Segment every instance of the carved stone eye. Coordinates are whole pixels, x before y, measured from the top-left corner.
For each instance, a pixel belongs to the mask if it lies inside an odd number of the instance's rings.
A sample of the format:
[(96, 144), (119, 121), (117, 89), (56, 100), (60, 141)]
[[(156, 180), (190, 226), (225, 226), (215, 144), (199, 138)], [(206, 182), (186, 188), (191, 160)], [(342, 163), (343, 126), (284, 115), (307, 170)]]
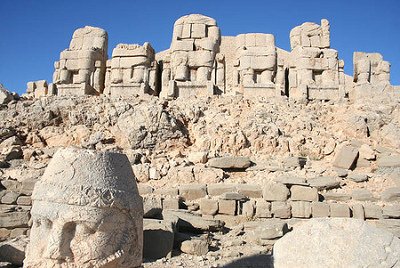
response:
[(96, 231), (96, 226), (94, 224), (88, 223), (78, 223), (76, 226), (76, 233), (85, 235), (89, 235), (95, 233)]

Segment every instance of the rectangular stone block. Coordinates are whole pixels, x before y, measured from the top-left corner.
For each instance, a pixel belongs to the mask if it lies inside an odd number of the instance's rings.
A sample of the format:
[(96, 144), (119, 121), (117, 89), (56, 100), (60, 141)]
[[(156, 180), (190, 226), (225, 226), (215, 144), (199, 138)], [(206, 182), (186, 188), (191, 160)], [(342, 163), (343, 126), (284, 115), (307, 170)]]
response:
[(236, 201), (234, 200), (219, 200), (218, 203), (218, 212), (219, 214), (232, 215), (236, 215)]
[(205, 215), (214, 215), (218, 213), (218, 200), (203, 198), (200, 201), (200, 209), (202, 214)]
[(208, 195), (213, 196), (218, 196), (224, 194), (222, 193), (235, 192), (237, 188), (235, 187), (238, 185), (234, 184), (224, 184), (220, 183), (222, 184), (209, 184), (207, 187), (207, 189)]
[(192, 24), (191, 31), (191, 38), (199, 39), (202, 38), (206, 37), (206, 25), (204, 24)]
[(364, 208), (362, 204), (353, 204), (352, 207), (352, 214), (353, 218), (364, 220), (365, 220), (365, 217)]
[(266, 201), (262, 199), (257, 199), (256, 201), (256, 205), (255, 216), (258, 218), (270, 218), (272, 217), (271, 208), (271, 203)]
[(250, 198), (262, 198), (262, 190), (260, 186), (259, 185), (243, 184), (238, 184), (237, 187), (238, 193), (242, 194), (247, 197)]
[(319, 200), (318, 195), (318, 191), (316, 188), (304, 186), (296, 185), (295, 185), (290, 188), (291, 195), (290, 197), (292, 201), (304, 201), (315, 202)]
[(264, 200), (269, 201), (286, 201), (288, 197), (289, 193), (289, 189), (283, 184), (279, 183), (275, 183), (267, 182), (263, 187), (263, 196)]
[(330, 206), (330, 217), (341, 217), (348, 218), (351, 216), (349, 206), (346, 204), (331, 203)]
[(9, 228), (24, 227), (28, 227), (29, 216), (29, 212), (25, 211), (23, 212), (15, 212), (0, 214), (0, 228)]
[(348, 145), (346, 145), (341, 148), (336, 155), (333, 164), (333, 166), (340, 168), (349, 169), (353, 168), (354, 165), (358, 157), (358, 149), (352, 146)]
[(193, 41), (189, 40), (182, 40), (174, 43), (174, 48), (172, 48), (176, 51), (193, 51), (194, 49), (194, 45)]
[(179, 186), (179, 195), (185, 200), (194, 200), (205, 197), (207, 194), (207, 190), (206, 185), (200, 184), (191, 184), (189, 185), (183, 185)]
[(285, 202), (275, 201), (276, 202), (272, 202), (271, 209), (271, 211), (275, 219), (276, 218), (287, 219), (291, 217), (291, 205)]
[(382, 217), (382, 208), (379, 206), (375, 204), (364, 204), (364, 208), (365, 218), (368, 219), (381, 219)]
[(328, 203), (320, 202), (312, 202), (311, 205), (312, 217), (314, 218), (318, 218), (329, 217), (330, 215), (330, 208)]
[(179, 198), (169, 197), (162, 199), (162, 205), (163, 209), (179, 209), (179, 205), (180, 201)]
[(396, 204), (392, 205), (385, 205), (383, 208), (383, 218), (387, 219), (391, 218), (392, 219), (399, 219), (400, 217), (400, 204)]
[(242, 206), (242, 215), (243, 215), (248, 218), (253, 218), (255, 214), (255, 210), (256, 202), (253, 200), (248, 200), (248, 201), (243, 203)]
[(177, 196), (179, 194), (179, 190), (176, 188), (163, 187), (154, 190), (154, 194), (157, 194), (163, 196)]
[(311, 204), (310, 202), (302, 201), (296, 201), (291, 203), (292, 215), (292, 217), (297, 218), (310, 218), (311, 216)]

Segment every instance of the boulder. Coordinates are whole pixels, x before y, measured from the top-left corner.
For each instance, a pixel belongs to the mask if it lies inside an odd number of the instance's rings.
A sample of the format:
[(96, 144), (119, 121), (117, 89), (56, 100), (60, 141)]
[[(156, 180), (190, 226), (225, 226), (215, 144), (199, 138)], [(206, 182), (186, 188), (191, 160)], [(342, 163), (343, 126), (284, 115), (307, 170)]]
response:
[(230, 157), (225, 157), (213, 158), (208, 161), (208, 166), (216, 168), (227, 169), (243, 169), (247, 168), (251, 165), (251, 161), (248, 157), (232, 156), (228, 156)]
[(193, 239), (189, 240), (183, 241), (180, 248), (182, 252), (187, 254), (201, 256), (205, 256), (208, 252), (209, 249), (207, 241), (204, 239)]
[(355, 219), (313, 219), (301, 225), (300, 225), (275, 243), (273, 250), (275, 268), (288, 267), (356, 267), (396, 267), (400, 260), (400, 240), (390, 233), (376, 228), (369, 225), (363, 221)]
[(174, 243), (174, 223), (168, 220), (143, 219), (143, 258), (152, 260), (159, 259), (165, 257), (171, 257), (172, 252)]

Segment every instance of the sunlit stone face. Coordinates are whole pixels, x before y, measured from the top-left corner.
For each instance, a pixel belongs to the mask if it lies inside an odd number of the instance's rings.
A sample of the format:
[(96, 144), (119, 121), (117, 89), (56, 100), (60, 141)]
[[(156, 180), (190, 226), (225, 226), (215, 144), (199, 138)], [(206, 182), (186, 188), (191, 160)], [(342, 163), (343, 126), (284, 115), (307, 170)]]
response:
[(118, 267), (117, 263), (124, 255), (129, 254), (129, 248), (127, 248), (135, 238), (131, 236), (136, 232), (129, 232), (131, 221), (128, 215), (117, 209), (88, 207), (38, 201), (34, 203), (31, 211), (33, 223), (30, 236), (30, 245), (27, 251), (26, 267)]

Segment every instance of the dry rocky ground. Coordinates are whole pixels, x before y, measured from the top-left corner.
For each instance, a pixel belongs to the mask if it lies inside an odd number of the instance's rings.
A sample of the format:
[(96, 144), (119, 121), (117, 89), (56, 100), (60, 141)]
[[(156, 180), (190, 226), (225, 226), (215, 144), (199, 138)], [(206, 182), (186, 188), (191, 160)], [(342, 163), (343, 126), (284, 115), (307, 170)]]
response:
[[(144, 198), (145, 216), (145, 230), (169, 230), (173, 236), (145, 238), (145, 250), (155, 255), (167, 254), (155, 261), (145, 258), (144, 267), (255, 267), (258, 262), (263, 268), (270, 256), (273, 244), (288, 231), (310, 218), (321, 217), (347, 217), (360, 218), (400, 236), (400, 100), (382, 97), (336, 103), (328, 102), (295, 103), (284, 98), (264, 99), (245, 99), (240, 96), (226, 96), (188, 100), (182, 99), (168, 101), (149, 96), (123, 100), (89, 96), (73, 98), (54, 97), (15, 100), (0, 105), (0, 200), (0, 239), (8, 243), (18, 243), (22, 253), (24, 235), (29, 234), (31, 201), (30, 197), (34, 184), (40, 177), (57, 148), (71, 145), (86, 148), (120, 151), (128, 155), (138, 182), (140, 192)], [(171, 244), (166, 248), (157, 248), (155, 239), (163, 239)], [(21, 256), (14, 253), (14, 257), (20, 262)]]

